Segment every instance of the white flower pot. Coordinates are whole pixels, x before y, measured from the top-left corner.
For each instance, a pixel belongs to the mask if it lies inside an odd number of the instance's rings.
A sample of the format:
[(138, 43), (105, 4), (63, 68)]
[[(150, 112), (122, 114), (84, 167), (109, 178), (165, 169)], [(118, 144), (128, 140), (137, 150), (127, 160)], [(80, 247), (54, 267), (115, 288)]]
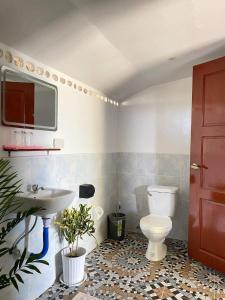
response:
[(63, 269), (63, 280), (68, 286), (76, 284), (80, 282), (84, 279), (84, 273), (85, 259), (86, 251), (84, 248), (80, 247), (78, 249), (78, 255), (80, 256), (74, 257), (70, 257), (68, 256), (69, 252), (69, 247), (65, 247), (67, 248), (62, 249), (61, 253), (62, 257)]

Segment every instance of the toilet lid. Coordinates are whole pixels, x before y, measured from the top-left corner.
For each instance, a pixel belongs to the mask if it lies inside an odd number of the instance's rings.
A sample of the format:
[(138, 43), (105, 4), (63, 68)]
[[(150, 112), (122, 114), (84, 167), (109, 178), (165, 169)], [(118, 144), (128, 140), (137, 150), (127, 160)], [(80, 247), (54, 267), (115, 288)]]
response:
[(155, 230), (157, 231), (171, 229), (172, 227), (172, 222), (170, 218), (165, 216), (153, 215), (149, 215), (145, 217), (144, 217), (140, 220), (140, 224), (143, 229), (147, 229), (151, 228), (151, 230)]

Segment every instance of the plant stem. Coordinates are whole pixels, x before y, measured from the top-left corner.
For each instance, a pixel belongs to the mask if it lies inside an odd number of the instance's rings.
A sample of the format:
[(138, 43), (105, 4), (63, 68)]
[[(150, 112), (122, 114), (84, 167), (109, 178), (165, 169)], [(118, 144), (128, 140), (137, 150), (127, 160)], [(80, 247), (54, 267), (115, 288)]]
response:
[(78, 256), (78, 237), (77, 235), (76, 242), (76, 256)]

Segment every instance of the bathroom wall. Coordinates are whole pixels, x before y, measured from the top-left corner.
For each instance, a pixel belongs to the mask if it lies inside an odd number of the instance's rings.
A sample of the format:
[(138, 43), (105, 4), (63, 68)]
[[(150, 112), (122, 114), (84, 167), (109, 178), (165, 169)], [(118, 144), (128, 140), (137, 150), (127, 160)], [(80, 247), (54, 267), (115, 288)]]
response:
[[(77, 206), (79, 202), (102, 206), (105, 213), (102, 219), (97, 222), (96, 238), (100, 243), (106, 236), (106, 215), (114, 210), (114, 200), (116, 192), (116, 151), (116, 142), (117, 106), (104, 102), (100, 92), (86, 85), (44, 65), (21, 53), (4, 45), (0, 44), (4, 54), (0, 59), (0, 64), (24, 71), (58, 86), (58, 130), (53, 132), (33, 130), (32, 143), (36, 145), (52, 146), (54, 137), (64, 139), (64, 148), (56, 154), (36, 153), (30, 153), (12, 154), (10, 160), (13, 167), (18, 172), (19, 178), (23, 178), (23, 191), (30, 184), (36, 183), (41, 185), (75, 190), (76, 194), (73, 205)], [(66, 245), (60, 238), (53, 219), (50, 228), (50, 248), (46, 258), (50, 262), (50, 267), (42, 266), (42, 274), (24, 276), (25, 284), (20, 286), (20, 294), (11, 287), (0, 291), (0, 299), (33, 300), (45, 291), (55, 280), (61, 270), (60, 249)], [(19, 246), (27, 245), (30, 252), (40, 252), (42, 245), (42, 223), (39, 219), (36, 229), (30, 234), (28, 242), (22, 241)], [(93, 183), (96, 189), (96, 194), (92, 199), (84, 201), (78, 198), (78, 186), (83, 183)], [(0, 125), (0, 145), (11, 143), (15, 143), (14, 129)], [(81, 91), (53, 79), (52, 74), (70, 80), (78, 86), (84, 87)], [(85, 246), (89, 253), (96, 245), (95, 240), (86, 236), (80, 244)], [(8, 242), (13, 241), (26, 228), (23, 222), (10, 235)], [(51, 75), (48, 79), (38, 75), (36, 65), (48, 71)], [(14, 63), (14, 57), (19, 57), (23, 59), (24, 67), (17, 67)], [(35, 66), (35, 71), (30, 71), (26, 67), (27, 60)], [(1, 260), (0, 264), (9, 265), (9, 261), (13, 261), (11, 256), (6, 260)], [(0, 151), (0, 157), (7, 158), (7, 153)], [(8, 54), (8, 50), (12, 56), (12, 62)], [(91, 96), (85, 89), (92, 92)], [(30, 227), (33, 221), (33, 217), (30, 222)]]
[[(10, 53), (11, 57), (0, 56), (0, 66), (5, 65), (11, 68), (17, 69), (35, 77), (55, 85), (58, 87), (58, 130), (54, 132), (37, 130), (33, 131), (33, 144), (45, 146), (53, 146), (53, 138), (63, 138), (65, 142), (65, 146), (59, 154), (105, 152), (112, 152), (116, 151), (116, 132), (115, 128), (117, 123), (115, 115), (118, 109), (116, 105), (110, 104), (110, 99), (105, 99), (105, 96), (99, 91), (77, 80), (75, 80), (60, 72), (40, 63), (25, 55), (0, 43), (0, 50), (4, 50), (3, 53)], [(7, 144), (12, 142), (14, 128), (1, 126), (0, 145)], [(14, 63), (13, 57), (19, 57), (23, 59), (23, 67), (17, 67)], [(28, 71), (31, 63), (35, 71)], [(44, 71), (43, 75), (38, 75), (40, 68)], [(65, 85), (60, 82), (61, 78), (65, 80)], [(68, 86), (67, 81), (71, 81), (72, 85)], [(48, 72), (50, 77), (46, 77), (45, 72)], [(57, 77), (57, 81), (53, 79)]]
[(192, 85), (191, 78), (187, 78), (180, 80), (171, 82), (151, 87), (123, 102), (119, 110), (118, 143), (119, 150), (118, 159), (118, 198), (121, 202), (122, 207), (128, 216), (128, 230), (138, 230), (139, 221), (141, 217), (148, 214), (146, 191), (147, 185), (155, 184), (164, 185), (174, 185), (179, 187), (176, 213), (173, 219), (173, 227), (170, 237), (181, 239), (187, 239), (188, 209), (188, 204), (190, 144), (191, 108), (191, 101)]
[[(191, 96), (191, 82), (190, 78), (152, 87), (123, 102), (120, 108), (110, 102), (104, 102), (105, 96), (94, 89), (16, 51), (0, 43), (0, 48), (5, 54), (8, 49), (16, 57), (23, 57), (24, 67), (16, 66), (14, 62), (4, 55), (0, 58), (0, 64), (22, 70), (39, 78), (44, 79), (35, 71), (30, 71), (26, 67), (26, 60), (49, 72), (51, 76), (45, 80), (57, 85), (59, 98), (58, 109), (58, 130), (54, 132), (34, 130), (31, 144), (49, 146), (53, 146), (53, 138), (63, 138), (65, 146), (58, 154), (34, 153), (24, 153), (13, 155), (10, 159), (13, 166), (23, 180), (23, 190), (29, 183), (37, 183), (41, 185), (73, 189), (77, 192), (79, 184), (88, 182), (94, 184), (96, 188), (96, 196), (90, 200), (82, 202), (102, 206), (105, 212), (104, 216), (97, 224), (96, 237), (100, 243), (106, 236), (106, 215), (114, 210), (118, 199), (122, 203), (122, 208), (128, 215), (128, 230), (138, 230), (139, 218), (147, 213), (146, 185), (152, 184), (179, 185), (179, 193), (177, 209), (173, 224), (172, 238), (187, 239), (187, 216), (190, 133)], [(0, 298), (23, 300), (31, 300), (36, 298), (50, 286), (61, 271), (60, 249), (66, 244), (60, 239), (53, 220), (50, 229), (50, 249), (46, 258), (50, 263), (49, 267), (43, 266), (41, 275), (27, 276), (19, 294), (14, 289), (10, 288), (0, 291)], [(36, 252), (40, 251), (42, 244), (42, 225), (40, 219), (38, 225), (30, 236), (27, 244), (30, 251)], [(11, 143), (15, 141), (14, 129), (0, 125), (0, 145)], [(57, 74), (58, 78), (62, 77), (74, 83), (83, 87), (81, 91), (53, 79), (52, 74)], [(82, 243), (90, 252), (96, 245), (94, 239), (85, 237)], [(13, 241), (18, 234), (24, 230), (25, 224), (20, 224), (11, 235), (9, 241)], [(72, 205), (77, 205), (81, 202), (77, 194)], [(0, 150), (0, 156), (6, 158), (8, 154)], [(24, 240), (19, 246), (24, 246)], [(91, 90), (91, 94), (84, 91)], [(8, 265), (8, 260), (3, 263)]]

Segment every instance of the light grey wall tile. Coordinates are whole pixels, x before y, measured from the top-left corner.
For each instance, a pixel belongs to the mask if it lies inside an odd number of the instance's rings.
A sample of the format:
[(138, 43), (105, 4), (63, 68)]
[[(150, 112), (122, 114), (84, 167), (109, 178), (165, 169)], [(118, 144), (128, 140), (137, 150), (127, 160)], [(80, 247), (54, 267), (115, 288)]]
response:
[(188, 214), (188, 207), (189, 173), (189, 169), (190, 159), (188, 155), (161, 154), (143, 153), (118, 153), (117, 170), (117, 178), (118, 182), (117, 187), (118, 191), (117, 192), (118, 198), (122, 203), (122, 209), (127, 215), (127, 226), (129, 229), (136, 230), (138, 226), (141, 217), (148, 214), (147, 195), (146, 190), (148, 185), (154, 184), (161, 185), (168, 185), (177, 186), (179, 190), (177, 197), (177, 204), (175, 216), (173, 218), (173, 228), (170, 234), (170, 237), (187, 240)]
[(190, 156), (186, 155), (184, 155), (182, 156), (181, 165), (181, 179), (186, 180), (188, 180), (189, 182), (190, 172)]
[(117, 169), (119, 173), (131, 173), (136, 172), (137, 168), (137, 157), (135, 153), (118, 153), (118, 156)]
[(155, 175), (154, 180), (154, 184), (158, 185), (171, 186), (177, 186), (179, 189), (180, 182), (180, 178), (177, 176), (172, 176), (168, 175), (170, 176), (164, 175)]
[(156, 174), (160, 175), (171, 176), (180, 177), (181, 173), (181, 159), (180, 155), (168, 154), (157, 154), (156, 157)]
[(136, 172), (139, 174), (144, 175), (155, 174), (156, 172), (157, 162), (157, 158), (156, 154), (150, 153), (137, 153), (136, 155), (135, 153), (136, 161)]
[[(102, 239), (107, 237), (107, 215), (115, 209), (116, 200), (118, 196), (117, 189), (117, 167), (118, 155), (110, 153), (105, 154), (97, 153), (92, 153), (88, 154), (53, 155), (45, 156), (19, 157), (10, 158), (13, 169), (18, 172), (18, 178), (22, 178), (23, 188), (24, 192), (29, 184), (38, 184), (45, 187), (49, 186), (51, 187), (71, 189), (76, 191), (76, 195), (72, 205), (77, 206), (79, 202), (91, 204), (101, 205), (105, 213), (104, 217), (99, 221), (98, 225), (97, 236)], [(50, 229), (50, 248), (46, 258), (51, 262), (51, 266), (45, 270), (41, 276), (34, 276), (30, 279), (26, 279), (26, 287), (28, 282), (32, 289), (38, 287), (40, 294), (54, 282), (56, 276), (62, 271), (61, 266), (61, 261), (60, 250), (63, 246), (62, 241), (59, 237), (58, 231), (52, 221)], [(36, 229), (29, 235), (29, 251), (40, 252), (42, 245), (42, 223), (39, 219)], [(95, 196), (89, 200), (79, 199), (78, 193), (79, 189), (79, 185), (84, 183), (90, 183), (94, 185), (96, 190)], [(21, 234), (24, 230), (26, 224), (20, 223), (9, 238), (8, 242), (13, 242), (17, 236)], [(90, 248), (92, 243), (94, 247), (95, 242), (85, 237), (84, 244)], [(41, 281), (46, 280), (46, 286), (41, 285)], [(24, 244), (24, 241), (21, 241), (21, 248)]]

